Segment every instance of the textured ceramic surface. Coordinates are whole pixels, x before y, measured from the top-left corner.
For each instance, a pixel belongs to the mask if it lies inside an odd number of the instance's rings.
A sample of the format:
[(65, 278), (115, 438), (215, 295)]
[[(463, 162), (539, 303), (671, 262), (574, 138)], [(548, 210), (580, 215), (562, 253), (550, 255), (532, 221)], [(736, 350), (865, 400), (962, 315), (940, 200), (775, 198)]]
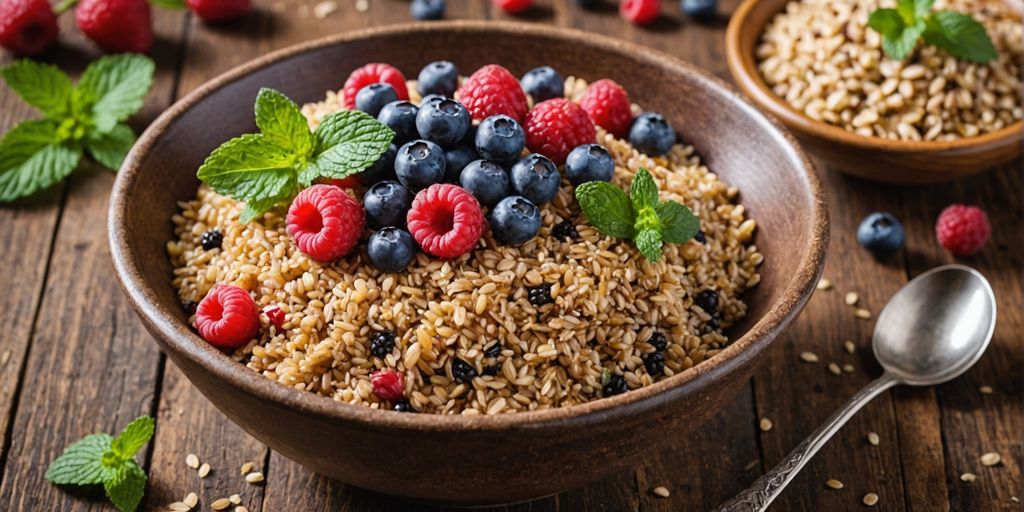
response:
[[(473, 22), (445, 22), (399, 26), (344, 34), (283, 50), (242, 66), (199, 88), (165, 112), (142, 136), (118, 176), (110, 203), (109, 234), (116, 271), (127, 296), (160, 346), (209, 400), (250, 434), (277, 451), (322, 474), (371, 490), (414, 498), (462, 504), (513, 502), (546, 495), (587, 483), (638, 463), (649, 453), (681, 439), (727, 403), (750, 377), (760, 353), (771, 345), (806, 303), (822, 270), (828, 239), (828, 221), (824, 195), (810, 162), (788, 134), (721, 81), (666, 55), (592, 34), (527, 25)], [(703, 364), (644, 389), (570, 408), (490, 417), (447, 417), (372, 410), (289, 388), (259, 376), (208, 345), (190, 327), (176, 297), (164, 244), (173, 237), (170, 217), (177, 211), (175, 202), (193, 197), (198, 183), (194, 172), (207, 154), (226, 139), (255, 129), (251, 109), (259, 87), (275, 87), (301, 103), (321, 99), (327, 89), (338, 89), (352, 69), (371, 61), (391, 62), (412, 77), (424, 64), (437, 59), (451, 59), (464, 71), (498, 61), (518, 75), (537, 65), (550, 64), (564, 74), (593, 79), (609, 77), (623, 84), (635, 101), (666, 115), (687, 143), (693, 144), (709, 167), (741, 191), (741, 201), (759, 225), (755, 241), (765, 256), (760, 284), (744, 296), (750, 305), (749, 317), (730, 334), (737, 341)]]

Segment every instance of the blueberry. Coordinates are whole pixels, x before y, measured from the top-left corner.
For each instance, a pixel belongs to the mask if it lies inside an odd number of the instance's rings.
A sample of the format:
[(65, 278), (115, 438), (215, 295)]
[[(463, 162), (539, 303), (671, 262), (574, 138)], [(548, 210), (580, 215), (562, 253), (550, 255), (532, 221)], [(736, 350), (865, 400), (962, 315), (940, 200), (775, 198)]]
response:
[(489, 221), (494, 237), (505, 244), (521, 244), (533, 238), (538, 233), (541, 223), (540, 211), (534, 204), (525, 197), (517, 196), (510, 196), (500, 201), (489, 214)]
[(420, 106), (422, 106), (434, 101), (437, 101), (448, 98), (446, 96), (438, 94), (428, 94), (428, 95), (421, 97)]
[(659, 351), (647, 354), (642, 357), (643, 363), (647, 372), (650, 376), (655, 377), (662, 375), (664, 373), (665, 361), (664, 353)]
[(218, 229), (212, 229), (202, 234), (200, 242), (203, 249), (208, 251), (221, 248), (223, 240), (223, 233)]
[(705, 289), (697, 294), (694, 299), (694, 303), (710, 315), (715, 315), (718, 311), (720, 298), (718, 293), (713, 290)]
[(399, 181), (412, 191), (417, 191), (433, 184), (442, 182), (445, 172), (445, 160), (443, 150), (435, 143), (424, 140), (416, 140), (405, 144), (399, 149), (395, 160), (394, 169)]
[(660, 332), (654, 332), (651, 336), (647, 341), (650, 344), (655, 347), (656, 350), (660, 351), (664, 351), (667, 347), (668, 344), (666, 336)]
[(444, 150), (446, 163), (445, 182), (454, 183), (458, 183), (462, 171), (469, 163), (480, 158), (474, 148), (467, 146), (460, 145)]
[(668, 152), (676, 140), (676, 133), (664, 117), (660, 114), (652, 112), (645, 112), (634, 120), (629, 131), (629, 140), (631, 144), (643, 153), (649, 156), (661, 156)]
[(398, 147), (394, 144), (390, 144), (388, 150), (370, 167), (357, 175), (361, 183), (368, 186), (386, 180), (397, 180), (395, 172), (395, 161), (398, 151)]
[(567, 240), (571, 241), (579, 238), (579, 234), (574, 224), (569, 221), (561, 221), (553, 227), (551, 232), (552, 236), (558, 240)]
[(899, 220), (889, 213), (881, 212), (876, 212), (865, 217), (858, 227), (857, 234), (858, 242), (864, 247), (878, 256), (882, 256), (894, 253), (903, 247), (905, 239), (904, 229)]
[(393, 409), (394, 411), (407, 413), (412, 412), (412, 413), (416, 412), (408, 401), (401, 401), (394, 404)]
[(397, 181), (388, 180), (376, 183), (364, 194), (363, 201), (367, 226), (372, 229), (379, 229), (384, 227), (393, 226), (404, 228), (406, 224), (406, 215), (411, 206), (414, 196), (412, 192)]
[(195, 314), (198, 306), (198, 304), (195, 300), (187, 299), (181, 301), (182, 307), (187, 314), (191, 316), (191, 315)]
[(437, 20), (444, 17), (446, 5), (444, 0), (413, 0), (410, 5), (410, 12), (413, 18), (417, 20)]
[(425, 96), (429, 94), (437, 94), (448, 97), (452, 97), (456, 90), (458, 83), (459, 71), (455, 65), (449, 61), (436, 61), (429, 64), (422, 69), (418, 76), (418, 90), (421, 96)]
[(528, 301), (533, 305), (538, 307), (546, 304), (553, 303), (554, 301), (551, 295), (551, 284), (546, 283), (527, 289)]
[(688, 16), (694, 19), (701, 20), (709, 20), (715, 17), (717, 9), (717, 0), (681, 0), (680, 5), (683, 12)]
[(698, 242), (698, 243), (705, 244), (707, 240), (706, 235), (702, 230), (698, 230), (696, 234), (693, 236), (694, 240)]
[(583, 183), (591, 181), (610, 181), (615, 171), (615, 164), (609, 152), (599, 144), (585, 144), (576, 147), (569, 154), (566, 160), (565, 169), (567, 176), (572, 184), (577, 186)]
[(450, 146), (460, 141), (465, 135), (471, 124), (471, 118), (467, 109), (459, 102), (446, 98), (433, 97), (428, 101), (422, 102), (416, 119), (417, 129), (421, 137), (443, 146)]
[(557, 168), (551, 160), (537, 153), (532, 153), (513, 165), (511, 172), (511, 180), (513, 188), (516, 192), (537, 205), (549, 202), (556, 196), (560, 185), (560, 176)]
[(486, 118), (477, 128), (475, 139), (475, 147), (482, 158), (499, 163), (509, 163), (518, 158), (525, 146), (525, 132), (518, 122), (506, 115), (496, 115)]
[(533, 69), (527, 72), (521, 79), (521, 84), (526, 93), (530, 95), (536, 103), (555, 98), (559, 98), (564, 96), (564, 80), (551, 66), (541, 66)]
[(396, 336), (394, 332), (388, 331), (374, 331), (370, 338), (370, 353), (376, 357), (381, 358), (386, 357), (395, 347)]
[(366, 86), (359, 90), (356, 96), (356, 108), (376, 118), (383, 107), (388, 104), (398, 100), (398, 96), (393, 87), (385, 83), (375, 83)]
[(609, 377), (608, 383), (604, 384), (602, 391), (604, 397), (612, 396), (624, 393), (628, 390), (628, 385), (625, 379), (622, 375), (614, 374)]
[(484, 353), (486, 357), (497, 358), (501, 353), (501, 342), (496, 341), (484, 349)]
[(458, 382), (463, 384), (470, 383), (477, 374), (475, 367), (471, 364), (459, 358), (454, 358), (451, 365), (453, 378)]
[(415, 256), (416, 246), (412, 236), (407, 232), (395, 227), (386, 227), (372, 234), (367, 244), (367, 253), (370, 261), (375, 267), (384, 272), (393, 273), (404, 270), (412, 261)]
[(418, 133), (416, 127), (416, 118), (419, 108), (413, 104), (407, 101), (395, 101), (385, 105), (380, 111), (377, 117), (378, 121), (387, 126), (395, 132), (395, 136), (393, 142), (400, 145), (418, 138)]
[(509, 178), (504, 169), (497, 164), (486, 160), (475, 160), (469, 164), (462, 170), (459, 180), (460, 186), (468, 191), (483, 205), (492, 206), (502, 199), (508, 196), (510, 192)]

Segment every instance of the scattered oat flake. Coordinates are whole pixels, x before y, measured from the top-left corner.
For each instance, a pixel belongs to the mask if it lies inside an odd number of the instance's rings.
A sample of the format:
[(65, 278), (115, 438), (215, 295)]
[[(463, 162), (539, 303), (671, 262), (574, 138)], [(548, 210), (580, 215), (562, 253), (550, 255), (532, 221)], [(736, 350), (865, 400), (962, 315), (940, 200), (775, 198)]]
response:
[(835, 375), (841, 375), (842, 371), (838, 364), (837, 364), (833, 362), (828, 364), (828, 370)]
[(204, 478), (210, 473), (211, 469), (210, 465), (208, 463), (204, 463), (199, 467), (198, 471), (198, 475), (200, 478)]
[(218, 511), (227, 509), (231, 504), (228, 498), (221, 498), (216, 500), (210, 504), (211, 509)]
[(855, 371), (855, 367), (851, 364), (845, 364), (841, 367), (844, 372), (851, 373)]
[(846, 340), (843, 344), (846, 351), (850, 354), (854, 354), (856, 350), (856, 345), (852, 342), (854, 341)]
[(168, 509), (174, 512), (187, 512), (193, 508), (182, 502), (175, 502), (168, 505)]
[(1011, 496), (1010, 500), (1011, 499), (1014, 503), (1019, 503), (1019, 498), (1016, 496)]
[(187, 465), (191, 468), (196, 469), (198, 468), (200, 464), (198, 456), (192, 453), (191, 453), (186, 456), (185, 461)]
[(246, 482), (253, 484), (263, 482), (264, 476), (262, 472), (255, 471), (257, 472), (248, 473), (245, 477)]
[(244, 475), (249, 473), (253, 470), (254, 466), (255, 465), (251, 462), (246, 462), (241, 466), (240, 473), (240, 474)]
[(867, 439), (870, 444), (876, 446), (878, 446), (880, 442), (880, 438), (878, 434), (874, 432), (869, 432), (867, 435)]
[(357, 12), (364, 12), (368, 11), (369, 7), (369, 0), (355, 0), (355, 8)]
[(195, 492), (191, 492), (184, 498), (183, 502), (191, 508), (194, 508), (198, 503), (198, 497)]
[(235, 507), (234, 512), (249, 512), (247, 508), (244, 506), (238, 505), (240, 506)]
[(869, 310), (862, 308), (856, 308), (854, 311), (854, 316), (861, 319), (869, 319), (873, 316)]
[(960, 477), (961, 481), (966, 482), (973, 482), (977, 479), (977, 475), (967, 472), (963, 473)]
[(664, 498), (668, 498), (670, 495), (670, 491), (666, 487), (662, 486), (658, 486), (653, 489), (652, 492), (655, 495)]
[(840, 481), (835, 479), (830, 479), (825, 482), (826, 486), (832, 489), (836, 489), (836, 490), (844, 488), (844, 484)]
[(812, 352), (805, 351), (800, 354), (801, 360), (805, 362), (811, 363), (815, 363), (819, 360), (817, 355)]
[(999, 464), (1001, 460), (1001, 456), (997, 453), (993, 452), (989, 452), (982, 455), (980, 459), (983, 465), (988, 466), (993, 466)]
[(985, 385), (979, 387), (979, 392), (982, 394), (993, 394), (994, 391), (992, 387)]
[(878, 494), (873, 493), (867, 493), (863, 498), (863, 503), (868, 506), (873, 506), (877, 504), (879, 500)]
[(319, 19), (323, 19), (338, 10), (338, 4), (332, 0), (326, 0), (317, 4), (314, 8), (313, 13), (315, 18)]
[(859, 295), (855, 292), (848, 292), (845, 296), (845, 303), (851, 306), (856, 305), (859, 300)]
[(236, 493), (237, 494), (233, 494), (229, 497), (229, 501), (233, 504), (238, 505), (241, 503), (241, 499), (240, 495)]
[(759, 422), (759, 427), (763, 432), (767, 432), (771, 430), (773, 426), (773, 424), (771, 420), (767, 418), (761, 418)]
[(817, 289), (822, 290), (828, 290), (832, 289), (833, 285), (832, 281), (829, 279), (824, 277), (819, 280), (817, 285)]

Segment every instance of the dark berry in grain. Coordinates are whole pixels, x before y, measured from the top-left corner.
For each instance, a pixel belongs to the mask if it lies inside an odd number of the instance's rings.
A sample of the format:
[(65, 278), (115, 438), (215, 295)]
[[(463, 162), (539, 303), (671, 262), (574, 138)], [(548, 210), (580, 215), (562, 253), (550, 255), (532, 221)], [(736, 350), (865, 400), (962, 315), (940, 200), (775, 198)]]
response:
[(370, 342), (370, 351), (375, 357), (382, 358), (386, 357), (394, 349), (396, 336), (394, 332), (388, 331), (376, 331), (371, 335)]
[(710, 333), (714, 332), (719, 331), (720, 327), (720, 321), (718, 316), (712, 316), (710, 320), (704, 325), (704, 333)]
[(703, 290), (697, 294), (694, 300), (695, 304), (709, 314), (713, 315), (718, 311), (719, 305), (719, 296), (716, 291), (707, 289), (708, 290)]
[(223, 235), (219, 229), (213, 229), (204, 233), (201, 238), (201, 244), (204, 250), (212, 250), (221, 248), (223, 240)]
[(501, 350), (501, 346), (500, 342), (494, 342), (494, 343), (485, 348), (484, 351), (485, 355), (492, 358), (500, 356)]
[(416, 412), (412, 407), (410, 403), (406, 401), (401, 401), (394, 404), (393, 410), (397, 412)]
[(646, 354), (643, 358), (643, 362), (648, 374), (654, 377), (660, 376), (664, 373), (665, 361), (664, 353), (659, 351)]
[(500, 365), (495, 364), (484, 368), (482, 374), (485, 376), (495, 376), (499, 374), (500, 370)]
[(603, 387), (603, 396), (607, 397), (621, 394), (628, 391), (628, 385), (623, 375), (614, 374), (610, 376), (608, 382)]
[(197, 302), (192, 300), (189, 299), (181, 301), (181, 303), (183, 308), (186, 313), (191, 316), (196, 312), (198, 306)]
[(648, 343), (654, 347), (659, 351), (663, 351), (667, 349), (668, 344), (666, 336), (660, 332), (654, 332), (648, 340), (647, 339)]
[(457, 382), (466, 384), (471, 382), (476, 377), (477, 373), (475, 367), (471, 364), (461, 359), (455, 358), (452, 362), (452, 373), (453, 377)]
[(538, 307), (554, 302), (554, 301), (551, 295), (551, 284), (543, 284), (536, 287), (528, 288), (528, 299), (531, 304)]
[(707, 242), (707, 241), (705, 233), (701, 230), (698, 230), (696, 234), (694, 235), (693, 239), (699, 243), (704, 244)]
[(579, 238), (578, 232), (574, 224), (569, 221), (561, 221), (552, 228), (552, 236), (559, 240), (567, 240), (571, 241)]

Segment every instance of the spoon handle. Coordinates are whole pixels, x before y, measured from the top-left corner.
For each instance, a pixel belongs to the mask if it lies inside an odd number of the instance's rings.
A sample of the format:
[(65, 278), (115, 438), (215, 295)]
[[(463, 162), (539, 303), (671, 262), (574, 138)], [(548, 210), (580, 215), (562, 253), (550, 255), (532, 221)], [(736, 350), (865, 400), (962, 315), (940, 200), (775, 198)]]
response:
[(757, 480), (749, 487), (732, 499), (720, 505), (714, 512), (763, 512), (813, 456), (852, 416), (871, 400), (882, 392), (897, 384), (896, 378), (887, 373), (865, 387), (851, 398), (819, 428), (787, 455), (785, 459)]

